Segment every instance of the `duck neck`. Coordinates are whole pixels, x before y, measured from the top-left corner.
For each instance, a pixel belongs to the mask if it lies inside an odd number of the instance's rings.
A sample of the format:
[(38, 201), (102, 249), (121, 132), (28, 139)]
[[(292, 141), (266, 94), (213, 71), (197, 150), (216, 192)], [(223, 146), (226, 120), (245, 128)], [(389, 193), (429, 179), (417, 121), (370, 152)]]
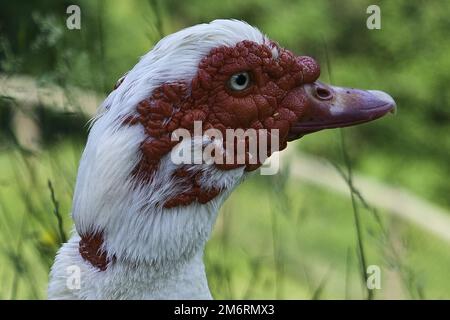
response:
[[(169, 161), (162, 161), (152, 180), (136, 189), (134, 182), (128, 178), (116, 179), (120, 183), (112, 183), (113, 179), (101, 176), (103, 170), (94, 170), (88, 164), (96, 163), (84, 157), (79, 170), (73, 205), (73, 217), (77, 233), (81, 238), (77, 247), (84, 261), (102, 272), (94, 281), (105, 275), (110, 280), (121, 279), (114, 289), (126, 288), (134, 280), (140, 292), (153, 292), (160, 297), (161, 291), (170, 298), (172, 290), (183, 292), (185, 298), (194, 298), (198, 295), (204, 298), (210, 297), (202, 260), (205, 245), (209, 238), (220, 208), (223, 202), (244, 177), (244, 167), (222, 172), (213, 166), (200, 167), (205, 178), (199, 182), (206, 187), (213, 186), (221, 190), (218, 195), (206, 203), (193, 202), (188, 205), (181, 205), (166, 209), (161, 200), (170, 198), (185, 191), (185, 185), (171, 178), (176, 167)], [(187, 291), (182, 290), (174, 285), (178, 281)], [(124, 297), (133, 297), (137, 294), (124, 293)], [(111, 281), (102, 286), (111, 286)], [(144, 283), (145, 288), (137, 284)], [(91, 179), (87, 178), (92, 171)], [(130, 177), (127, 172), (124, 177)], [(188, 290), (193, 290), (188, 296)]]
[(107, 271), (113, 276), (109, 278), (117, 279), (115, 283), (109, 283), (108, 286), (112, 286), (115, 292), (123, 292), (122, 297), (141, 299), (212, 299), (208, 285), (203, 260), (203, 250), (199, 250), (191, 258), (163, 263), (158, 265), (142, 263), (138, 265), (125, 261), (119, 261)]
[(90, 230), (102, 230), (88, 232), (78, 231), (80, 236), (78, 246), (80, 255), (87, 264), (96, 268), (96, 272), (100, 276), (94, 281), (105, 281), (103, 288), (108, 287), (108, 291), (97, 293), (97, 297), (102, 296), (119, 298), (154, 299), (210, 299), (211, 295), (208, 287), (203, 260), (203, 254), (205, 246), (215, 222), (220, 204), (223, 200), (219, 198), (217, 203), (213, 201), (207, 204), (197, 204), (169, 209), (161, 209), (139, 214), (128, 215), (125, 211), (111, 216), (116, 217), (121, 217), (120, 221), (112, 221), (101, 229), (95, 228)]

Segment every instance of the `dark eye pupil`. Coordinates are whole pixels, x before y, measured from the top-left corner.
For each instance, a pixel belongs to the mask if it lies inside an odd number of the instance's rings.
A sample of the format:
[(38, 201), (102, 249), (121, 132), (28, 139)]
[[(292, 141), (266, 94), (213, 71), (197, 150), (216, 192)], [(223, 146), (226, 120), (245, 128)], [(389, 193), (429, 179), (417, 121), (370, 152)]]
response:
[(241, 86), (245, 84), (247, 80), (247, 79), (246, 75), (242, 74), (239, 74), (236, 79), (236, 84)]

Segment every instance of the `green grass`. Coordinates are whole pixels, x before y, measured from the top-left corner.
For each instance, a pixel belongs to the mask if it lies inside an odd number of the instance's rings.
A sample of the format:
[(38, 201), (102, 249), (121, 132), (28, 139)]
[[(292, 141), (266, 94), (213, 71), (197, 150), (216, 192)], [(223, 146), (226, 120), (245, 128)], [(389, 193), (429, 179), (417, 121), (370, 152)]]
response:
[[(205, 260), (211, 289), (215, 298), (283, 298), (287, 299), (336, 298), (366, 298), (366, 293), (361, 280), (357, 255), (357, 247), (351, 201), (349, 197), (343, 197), (308, 184), (289, 179), (288, 175), (268, 177), (255, 175), (242, 184), (226, 202), (219, 217), (211, 239), (207, 246)], [(54, 205), (47, 183), (51, 181), (55, 191), (54, 195), (63, 217), (64, 230), (68, 234), (72, 225), (69, 216), (74, 181), (81, 147), (78, 143), (65, 142), (54, 146), (36, 156), (25, 157), (17, 151), (8, 151), (0, 154), (0, 240), (2, 244), (0, 254), (0, 298), (46, 298), (45, 293), (49, 268), (60, 241), (57, 219), (53, 213)], [(375, 298), (395, 297), (400, 298), (449, 298), (450, 280), (447, 276), (447, 267), (450, 263), (449, 245), (418, 228), (381, 212), (381, 217), (387, 232), (386, 236), (370, 212), (360, 207), (361, 224), (364, 235), (367, 264), (380, 265), (383, 277), (394, 271), (394, 277), (382, 280), (382, 289), (375, 292)], [(395, 245), (400, 254), (391, 252), (391, 245)], [(394, 279), (401, 287), (390, 283)]]

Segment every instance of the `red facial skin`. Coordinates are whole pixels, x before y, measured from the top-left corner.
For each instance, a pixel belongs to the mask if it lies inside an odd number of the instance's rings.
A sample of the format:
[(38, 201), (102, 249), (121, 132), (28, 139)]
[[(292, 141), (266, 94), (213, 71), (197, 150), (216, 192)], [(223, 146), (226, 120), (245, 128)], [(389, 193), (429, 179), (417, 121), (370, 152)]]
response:
[[(262, 45), (249, 41), (243, 41), (232, 47), (219, 47), (214, 49), (200, 62), (197, 74), (190, 83), (167, 83), (156, 89), (150, 97), (140, 102), (136, 108), (138, 117), (126, 120), (128, 124), (138, 123), (144, 127), (149, 139), (143, 142), (141, 148), (143, 157), (133, 174), (142, 183), (149, 182), (162, 157), (169, 153), (178, 142), (170, 140), (171, 133), (180, 127), (193, 131), (194, 121), (201, 121), (203, 130), (214, 128), (220, 130), (224, 136), (227, 128), (258, 129), (279, 130), (279, 150), (283, 150), (287, 145), (290, 128), (301, 116), (307, 101), (306, 97), (301, 94), (288, 94), (294, 89), (306, 83), (312, 83), (319, 77), (320, 71), (319, 66), (312, 58), (304, 56), (297, 57), (288, 50), (277, 47), (279, 54), (277, 58), (273, 58), (271, 49), (277, 46), (273, 43)], [(172, 199), (166, 199), (164, 206), (171, 207), (190, 204), (195, 201), (204, 203), (215, 197), (220, 192), (216, 190), (205, 190), (196, 183), (198, 177), (186, 173), (177, 177), (186, 180), (186, 184), (191, 185), (191, 190)], [(235, 91), (229, 87), (229, 78), (239, 72), (249, 72), (252, 85), (241, 91)], [(237, 164), (215, 164), (219, 169), (226, 170), (242, 166)], [(244, 163), (247, 171), (256, 170), (262, 163), (254, 164)]]

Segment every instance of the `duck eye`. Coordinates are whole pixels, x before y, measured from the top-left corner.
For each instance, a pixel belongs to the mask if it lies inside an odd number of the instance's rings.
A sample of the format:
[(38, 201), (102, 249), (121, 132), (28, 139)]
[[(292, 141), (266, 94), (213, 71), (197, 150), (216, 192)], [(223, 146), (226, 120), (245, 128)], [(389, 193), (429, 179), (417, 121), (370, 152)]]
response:
[(250, 77), (248, 73), (249, 72), (243, 72), (232, 75), (229, 81), (229, 86), (232, 90), (237, 91), (241, 91), (249, 87), (250, 83)]

